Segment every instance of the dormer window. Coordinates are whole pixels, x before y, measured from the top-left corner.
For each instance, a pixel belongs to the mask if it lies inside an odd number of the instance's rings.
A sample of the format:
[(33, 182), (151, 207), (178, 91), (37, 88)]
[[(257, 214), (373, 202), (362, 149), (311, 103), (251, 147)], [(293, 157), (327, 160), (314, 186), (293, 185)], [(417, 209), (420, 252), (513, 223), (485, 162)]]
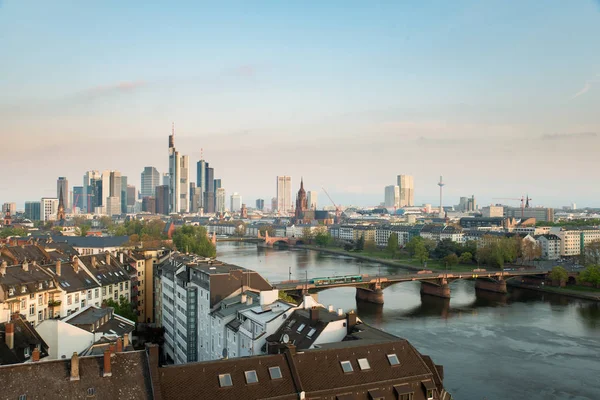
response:
[(221, 374), (220, 376), (219, 374), (219, 379), (220, 387), (229, 387), (233, 386), (232, 380), (230, 374)]
[(14, 295), (15, 291), (14, 292), (14, 288), (9, 288), (9, 294), (10, 296)]
[(276, 366), (274, 367), (270, 367), (269, 369), (269, 373), (272, 380), (280, 379), (282, 378), (282, 374), (280, 368), (281, 367)]
[(26, 286), (22, 286), (21, 289), (21, 293), (26, 293), (27, 289)]
[(300, 333), (301, 333), (303, 329), (304, 329), (306, 325), (303, 323), (298, 327), (297, 332)]
[(43, 284), (44, 283), (40, 282), (38, 287), (40, 288), (38, 289), (43, 289)]

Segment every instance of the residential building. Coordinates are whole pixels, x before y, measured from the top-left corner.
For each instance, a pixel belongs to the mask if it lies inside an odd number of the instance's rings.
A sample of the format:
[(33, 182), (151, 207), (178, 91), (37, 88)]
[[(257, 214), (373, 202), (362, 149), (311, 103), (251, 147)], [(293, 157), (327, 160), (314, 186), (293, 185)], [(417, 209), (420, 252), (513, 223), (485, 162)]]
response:
[(282, 214), (288, 213), (292, 207), (292, 191), (291, 176), (277, 176), (277, 206), (276, 210)]
[(536, 237), (536, 240), (539, 245), (541, 249), (541, 258), (548, 260), (555, 260), (560, 258), (561, 252), (561, 240), (559, 236), (552, 234), (544, 234)]
[[(48, 345), (41, 337), (34, 327), (26, 320), (22, 319), (21, 315), (16, 313), (11, 315), (11, 319), (4, 322), (0, 322), (0, 358), (0, 366), (28, 363), (37, 361), (48, 356)], [(3, 391), (2, 396), (6, 395), (4, 390), (8, 385), (10, 381), (1, 380), (4, 383), (2, 387)]]
[(557, 235), (560, 239), (561, 243), (560, 256), (576, 256), (581, 254), (585, 251), (585, 246), (594, 241), (600, 241), (600, 229), (592, 227), (564, 227), (562, 228), (556, 228), (551, 230), (551, 233)]
[(167, 185), (156, 186), (155, 193), (155, 213), (163, 215), (169, 215), (169, 206), (170, 202), (169, 191), (169, 186)]
[(40, 205), (40, 220), (45, 222), (46, 221), (52, 221), (56, 220), (58, 209), (59, 202), (58, 198), (42, 198)]
[(90, 236), (85, 237), (73, 236), (53, 236), (52, 238), (55, 243), (66, 243), (74, 248), (80, 256), (103, 254), (107, 251), (116, 256), (118, 250), (121, 250), (129, 241), (129, 236), (108, 236), (104, 237)]
[(397, 175), (397, 186), (399, 186), (399, 207), (410, 207), (414, 206), (414, 180), (413, 176), (409, 175)]
[(155, 191), (156, 187), (160, 185), (160, 175), (157, 169), (151, 166), (146, 166), (141, 174), (141, 197), (150, 197), (155, 195)]
[(16, 214), (16, 203), (12, 202), (8, 203), (4, 203), (2, 206), (2, 214), (10, 213), (13, 216), (17, 215)]
[(385, 207), (390, 208), (399, 208), (400, 202), (400, 187), (397, 185), (385, 186), (385, 199), (384, 203)]
[(226, 192), (224, 188), (218, 188), (216, 192), (216, 208), (215, 212), (223, 214), (226, 210)]
[(307, 198), (308, 208), (311, 210), (316, 210), (318, 206), (318, 193), (315, 191), (307, 191)]
[(241, 209), (242, 201), (242, 197), (239, 193), (235, 192), (231, 195), (230, 200), (230, 208), (231, 212), (239, 212)]
[(255, 205), (257, 210), (262, 211), (264, 210), (264, 199), (257, 199)]
[(32, 202), (30, 200), (29, 202), (25, 202), (25, 218), (29, 219), (32, 221), (40, 221), (41, 219), (41, 202), (37, 201)]

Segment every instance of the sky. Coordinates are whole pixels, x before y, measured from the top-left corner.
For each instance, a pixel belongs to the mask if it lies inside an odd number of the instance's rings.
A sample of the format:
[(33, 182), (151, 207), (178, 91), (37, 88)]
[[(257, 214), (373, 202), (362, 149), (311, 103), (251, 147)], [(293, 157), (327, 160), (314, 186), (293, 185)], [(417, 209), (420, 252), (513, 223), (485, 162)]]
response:
[[(306, 190), (319, 191), (319, 206), (330, 205), (321, 188), (325, 187), (337, 204), (369, 206), (384, 202), (384, 186), (395, 184), (398, 173), (415, 176), (415, 203), (439, 203), (439, 175), (445, 177), (444, 205), (457, 204), (460, 196), (475, 195), (480, 205), (529, 194), (534, 205), (561, 206), (576, 202), (578, 206), (600, 206), (600, 187), (597, 183), (600, 135), (600, 0), (378, 1), (345, 1), (103, 2), (0, 0), (0, 193), (0, 202), (23, 202), (56, 195), (56, 177), (67, 176), (70, 186), (82, 184), (85, 170), (119, 170), (138, 188), (143, 167), (154, 166), (162, 173), (168, 168), (168, 136), (174, 122), (176, 148), (195, 164), (202, 152), (229, 194), (239, 192), (251, 207), (256, 198), (264, 198), (267, 205), (276, 194), (276, 175), (291, 175), (295, 193), (303, 176)], [(194, 167), (190, 179), (197, 180)]]

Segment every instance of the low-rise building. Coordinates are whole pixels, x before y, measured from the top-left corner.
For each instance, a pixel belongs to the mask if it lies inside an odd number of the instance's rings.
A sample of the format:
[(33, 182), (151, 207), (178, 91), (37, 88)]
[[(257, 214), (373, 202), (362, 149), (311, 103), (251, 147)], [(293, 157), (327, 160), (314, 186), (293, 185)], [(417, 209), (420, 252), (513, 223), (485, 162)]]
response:
[[(32, 361), (38, 361), (42, 358), (47, 357), (49, 348), (48, 345), (42, 338), (30, 322), (17, 313), (11, 315), (10, 320), (0, 324), (0, 366), (4, 365), (17, 364)], [(1, 380), (3, 382), (2, 387), (4, 388), (10, 382)], [(2, 396), (6, 395), (3, 392)]]
[(541, 251), (541, 258), (548, 260), (555, 260), (560, 258), (561, 252), (561, 240), (559, 236), (552, 234), (545, 234), (543, 235), (536, 236), (536, 242), (540, 245)]

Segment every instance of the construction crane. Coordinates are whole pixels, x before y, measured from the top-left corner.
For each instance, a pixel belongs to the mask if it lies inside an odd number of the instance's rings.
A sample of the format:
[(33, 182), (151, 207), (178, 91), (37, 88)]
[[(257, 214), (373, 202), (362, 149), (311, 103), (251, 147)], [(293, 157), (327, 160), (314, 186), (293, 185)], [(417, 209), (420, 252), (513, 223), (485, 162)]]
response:
[(528, 195), (517, 198), (493, 198), (493, 200), (507, 200), (520, 201), (521, 203), (521, 219), (524, 219), (524, 209), (530, 207), (529, 201), (533, 199), (528, 197)]
[(341, 209), (333, 200), (324, 187), (322, 187), (323, 190), (326, 195), (334, 206), (336, 211), (336, 222), (338, 223), (340, 222), (341, 214)]

